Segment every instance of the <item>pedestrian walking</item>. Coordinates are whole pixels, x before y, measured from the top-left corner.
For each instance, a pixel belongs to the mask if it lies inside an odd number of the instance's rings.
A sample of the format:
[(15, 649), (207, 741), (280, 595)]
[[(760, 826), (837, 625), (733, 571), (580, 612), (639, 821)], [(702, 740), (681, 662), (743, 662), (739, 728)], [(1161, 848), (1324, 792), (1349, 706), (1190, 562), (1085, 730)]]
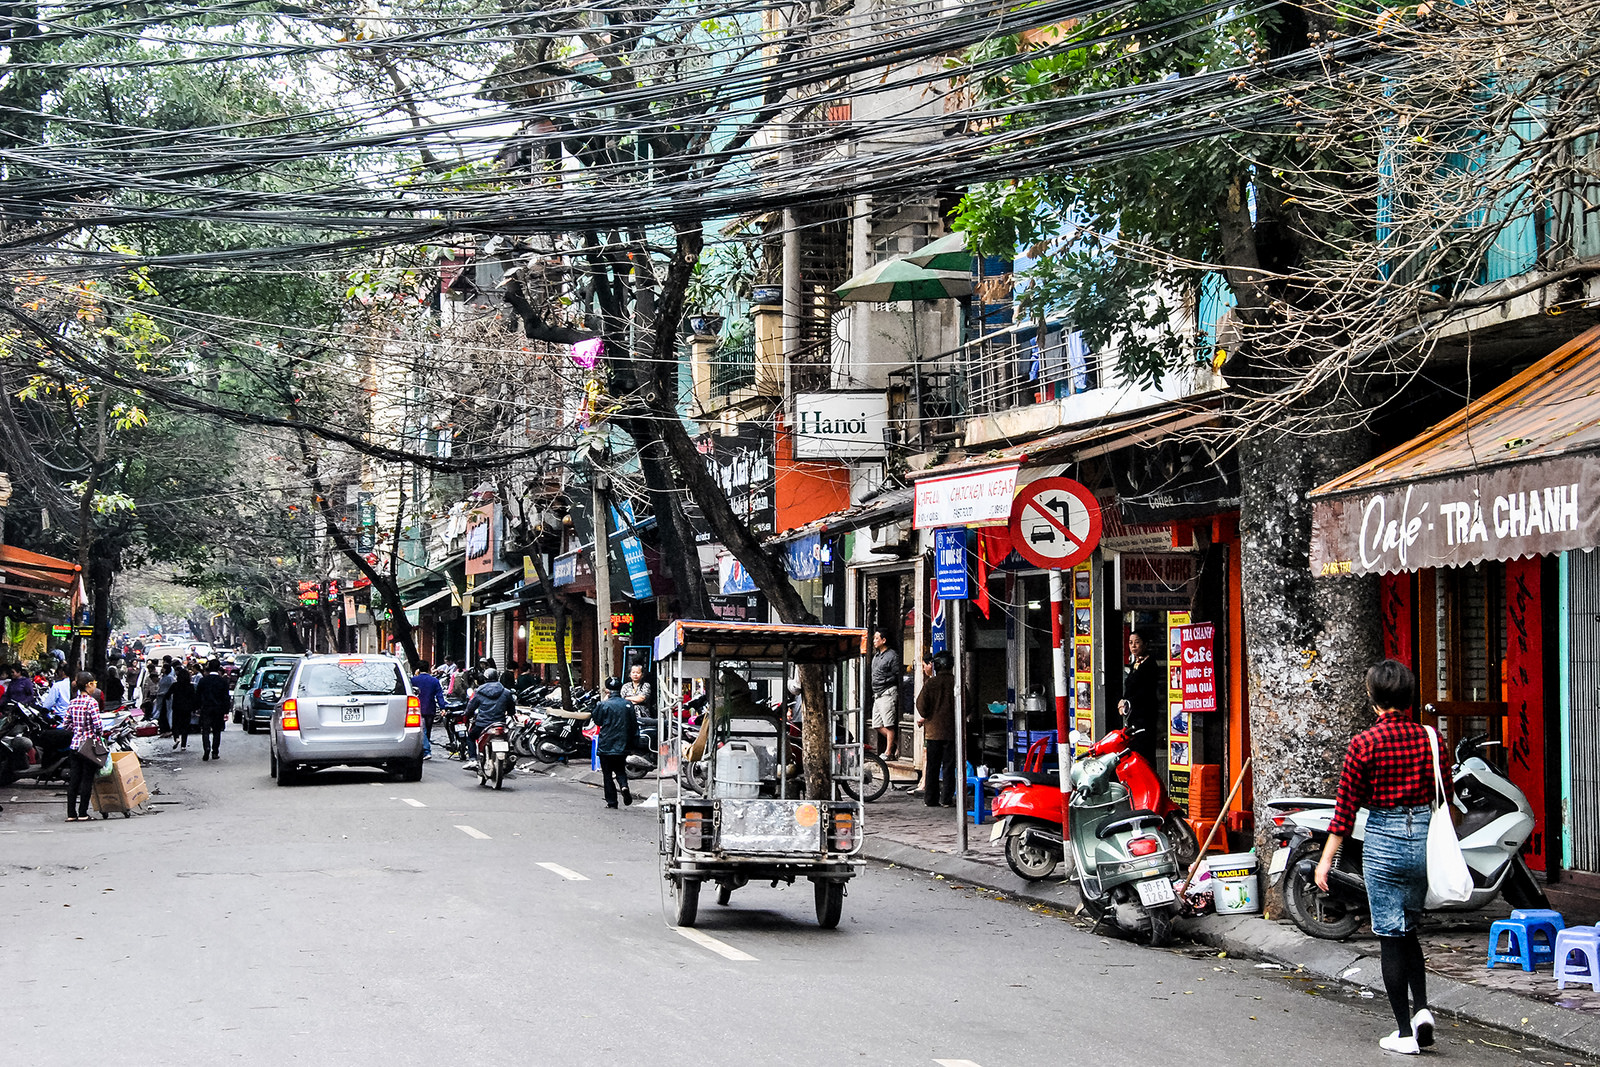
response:
[(626, 754), (630, 738), (636, 733), (635, 707), (622, 697), (623, 684), (620, 678), (613, 677), (606, 680), (607, 698), (599, 703), (592, 715), (592, 720), (599, 728), (597, 746), (606, 806), (612, 809), (617, 808), (619, 792), (624, 805), (632, 805), (633, 799), (626, 775)]
[(206, 665), (204, 675), (195, 686), (195, 694), (198, 711), (203, 753), (203, 761), (220, 759), (220, 738), (224, 728), (230, 704), (230, 690), (224, 677), (220, 660), (213, 658)]
[[(179, 665), (175, 664), (170, 656), (164, 656), (162, 660), (162, 673), (157, 686), (157, 696), (158, 708), (163, 730), (172, 733), (176, 738), (177, 732), (177, 724), (172, 709), (171, 691), (176, 679)], [(182, 732), (186, 735), (189, 731), (190, 723), (185, 719)]]
[(954, 806), (955, 784), (955, 737), (956, 725), (955, 684), (952, 671), (953, 661), (949, 653), (942, 651), (924, 658), (924, 668), (927, 678), (917, 699), (918, 724), (923, 727), (925, 747), (924, 760), (924, 797), (926, 806)]
[(107, 669), (105, 682), (102, 688), (106, 707), (117, 708), (123, 704), (126, 692), (120, 660), (114, 660)]
[(1435, 1022), (1427, 1001), (1425, 963), (1417, 933), (1427, 885), (1427, 841), (1435, 789), (1432, 737), (1412, 719), (1416, 682), (1411, 670), (1395, 660), (1385, 660), (1368, 669), (1365, 687), (1379, 722), (1353, 737), (1345, 755), (1328, 839), (1313, 879), (1326, 893), (1333, 862), (1361, 807), (1368, 810), (1361, 865), (1367, 888), (1372, 929), (1380, 941), (1382, 978), (1397, 1024), (1396, 1031), (1378, 1041), (1383, 1050), (1412, 1055), (1434, 1043)]
[(901, 678), (901, 659), (891, 647), (883, 631), (879, 630), (873, 633), (874, 654), (870, 666), (870, 686), (872, 694), (872, 725), (876, 731), (878, 740), (878, 753), (886, 755), (893, 752), (898, 720), (899, 686)]
[(174, 668), (171, 684), (164, 699), (174, 750), (187, 748), (187, 742), (191, 733), (197, 707), (195, 689), (189, 672), (186, 668), (179, 666)]
[(67, 823), (88, 820), (88, 807), (94, 781), (102, 764), (107, 749), (100, 713), (101, 704), (95, 695), (98, 685), (92, 672), (79, 672), (74, 681), (76, 695), (67, 705), (67, 721), (72, 732), (68, 762)]
[[(150, 662), (141, 676), (139, 684), (139, 701), (144, 719), (149, 720), (157, 716), (157, 692), (160, 681), (159, 663)], [(170, 733), (164, 721), (158, 724), (158, 734)]]
[(431, 732), (434, 720), (443, 699), (442, 690), (438, 680), (429, 671), (429, 662), (420, 659), (415, 662), (412, 684), (419, 701), (419, 708), (422, 724), (424, 748), (423, 760), (431, 760)]

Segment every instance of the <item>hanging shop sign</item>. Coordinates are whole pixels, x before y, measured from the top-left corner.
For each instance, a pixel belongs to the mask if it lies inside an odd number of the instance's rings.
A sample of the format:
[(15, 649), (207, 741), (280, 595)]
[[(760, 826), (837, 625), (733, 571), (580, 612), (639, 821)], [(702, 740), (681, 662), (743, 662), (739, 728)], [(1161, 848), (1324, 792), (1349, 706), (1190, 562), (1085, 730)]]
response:
[(1311, 554), (1312, 570), (1321, 575), (1383, 573), (1465, 565), (1486, 560), (1500, 561), (1600, 546), (1600, 457), (1578, 455), (1479, 470), (1463, 476), (1423, 480), (1376, 491), (1314, 500)]
[(886, 391), (858, 391), (854, 392), (815, 392), (795, 394), (793, 402), (793, 444), (795, 459), (826, 459), (880, 457), (885, 453), (884, 434), (889, 425), (889, 405)]
[[(555, 617), (535, 617), (528, 621), (527, 661), (531, 663), (546, 664), (558, 663), (556, 638), (557, 626)], [(572, 652), (572, 633), (570, 622), (564, 638), (565, 653), (570, 660)]]
[(71, 636), (72, 630), (71, 626), (57, 625), (52, 625), (51, 630), (51, 637), (61, 639)]
[(1193, 605), (1197, 581), (1197, 559), (1194, 555), (1122, 553), (1116, 562), (1120, 587), (1120, 607), (1124, 610), (1158, 611), (1169, 610), (1187, 610)]
[(823, 563), (823, 552), (820, 534), (811, 534), (789, 542), (785, 546), (784, 567), (790, 578), (799, 581), (816, 579), (821, 576)]
[(1193, 760), (1192, 745), (1192, 727), (1189, 714), (1184, 708), (1185, 694), (1182, 667), (1182, 632), (1190, 627), (1190, 613), (1173, 611), (1168, 613), (1168, 672), (1169, 676), (1168, 707), (1169, 721), (1168, 725), (1169, 743), (1168, 765), (1170, 794), (1175, 803), (1186, 808), (1188, 804)]
[(611, 618), (611, 630), (614, 636), (621, 638), (629, 638), (633, 636), (635, 618), (634, 613), (612, 613)]
[(467, 514), (467, 522), (465, 534), (465, 571), (469, 574), (480, 574), (494, 571), (494, 506), (490, 504), (470, 510)]
[(931, 652), (936, 653), (949, 650), (949, 620), (951, 613), (947, 608), (947, 601), (941, 598), (938, 592), (938, 582), (936, 578), (932, 584), (932, 609), (930, 632)]
[(757, 586), (740, 561), (730, 554), (724, 554), (718, 558), (719, 593), (725, 596), (753, 592), (757, 591)]
[(745, 594), (732, 596), (712, 595), (708, 597), (713, 617), (724, 621), (767, 621), (767, 602), (764, 594), (757, 592)]
[(1216, 676), (1214, 658), (1214, 644), (1215, 626), (1211, 622), (1178, 627), (1179, 654), (1177, 663), (1180, 673), (1183, 712), (1187, 715), (1217, 711)]
[[(775, 489), (776, 485), (774, 436), (772, 427), (742, 423), (734, 435), (711, 434), (700, 438), (697, 447), (704, 457), (709, 472), (722, 488), (736, 517), (760, 539), (770, 535), (775, 531)], [(709, 544), (716, 540), (698, 505), (692, 499), (684, 499), (684, 510), (695, 531), (696, 544)]]
[(1216, 443), (1198, 438), (1174, 437), (1121, 450), (1108, 457), (1108, 466), (1122, 504), (1124, 518), (1131, 523), (1149, 523), (1208, 515), (1239, 508), (1239, 481), (1237, 460), (1233, 452), (1223, 452)]
[(1098, 543), (1101, 532), (1100, 508), (1093, 494), (1082, 484), (1067, 478), (1046, 478), (1029, 483), (1017, 496), (1010, 514), (1010, 527), (1014, 549), (1031, 563), (1049, 569), (1069, 569), (1088, 558)]
[(1002, 524), (1009, 520), (1016, 491), (1018, 463), (973, 472), (936, 476), (918, 480), (915, 487), (913, 525), (916, 530), (944, 526), (964, 526)]
[(934, 530), (934, 541), (936, 572), (936, 595), (939, 600), (964, 600), (969, 596), (966, 542), (966, 529), (957, 527)]

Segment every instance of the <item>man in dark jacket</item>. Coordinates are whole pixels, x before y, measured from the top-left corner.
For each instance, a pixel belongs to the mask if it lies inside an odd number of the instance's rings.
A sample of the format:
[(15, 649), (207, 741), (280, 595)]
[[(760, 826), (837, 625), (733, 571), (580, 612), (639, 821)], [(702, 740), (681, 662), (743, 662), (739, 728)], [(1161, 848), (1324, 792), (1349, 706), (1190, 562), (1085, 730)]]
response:
[(917, 699), (918, 723), (923, 726), (925, 745), (924, 776), (924, 796), (926, 806), (953, 806), (955, 789), (955, 766), (956, 708), (954, 679), (952, 673), (953, 661), (949, 653), (941, 651), (925, 658), (924, 667), (927, 678)]
[(428, 661), (417, 660), (412, 684), (419, 701), (419, 710), (422, 722), (422, 732), (424, 743), (424, 760), (431, 760), (431, 732), (435, 716), (443, 703), (443, 694), (439, 681), (429, 670)]
[(473, 717), (468, 729), (468, 744), (464, 747), (462, 758), (470, 771), (477, 757), (477, 740), (486, 729), (496, 724), (506, 722), (514, 707), (514, 694), (498, 681), (498, 673), (492, 666), (483, 670), (483, 681), (467, 704), (467, 713)]
[(630, 740), (636, 731), (635, 717), (632, 705), (621, 697), (622, 680), (614, 677), (606, 681), (607, 698), (600, 703), (592, 714), (592, 720), (600, 729), (597, 746), (607, 808), (617, 809), (619, 788), (624, 805), (632, 805), (633, 799), (626, 776), (626, 754)]
[(204, 751), (203, 760), (220, 759), (220, 738), (231, 703), (231, 694), (226, 680), (223, 676), (220, 660), (213, 659), (206, 665), (206, 673), (195, 685), (195, 697), (200, 719), (201, 738)]

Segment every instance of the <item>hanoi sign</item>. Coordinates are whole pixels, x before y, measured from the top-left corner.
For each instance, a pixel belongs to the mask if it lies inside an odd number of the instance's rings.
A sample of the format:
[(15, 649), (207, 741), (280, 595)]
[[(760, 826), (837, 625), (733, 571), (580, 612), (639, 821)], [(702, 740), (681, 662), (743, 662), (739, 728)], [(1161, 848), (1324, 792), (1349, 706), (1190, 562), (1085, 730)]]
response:
[(1030, 483), (1017, 495), (1011, 512), (1010, 527), (1014, 549), (1026, 559), (1038, 566), (1049, 569), (1068, 569), (1088, 558), (1099, 541), (1101, 533), (1100, 508), (1092, 493), (1078, 482), (1065, 478), (1045, 478)]

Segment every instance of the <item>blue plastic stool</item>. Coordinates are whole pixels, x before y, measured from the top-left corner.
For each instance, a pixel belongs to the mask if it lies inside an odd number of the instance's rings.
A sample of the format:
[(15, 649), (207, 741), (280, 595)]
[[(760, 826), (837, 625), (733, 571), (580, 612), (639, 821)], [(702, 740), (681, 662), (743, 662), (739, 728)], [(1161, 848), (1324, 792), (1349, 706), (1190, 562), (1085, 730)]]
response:
[[(1536, 966), (1541, 963), (1552, 962), (1555, 937), (1565, 926), (1564, 919), (1560, 912), (1550, 909), (1514, 909), (1509, 916), (1512, 921), (1521, 921), (1526, 924)], [(1538, 939), (1542, 933), (1543, 939), (1542, 945)]]
[[(1576, 979), (1588, 982), (1596, 992), (1600, 992), (1600, 930), (1591, 926), (1564, 928), (1557, 933), (1554, 949), (1554, 975), (1559, 989), (1564, 989), (1569, 979)], [(1585, 969), (1581, 971), (1569, 966), (1569, 957), (1575, 954), (1582, 956)]]
[[(1533, 971), (1536, 965), (1553, 961), (1555, 937), (1564, 927), (1564, 921), (1560, 913), (1547, 909), (1520, 909), (1513, 911), (1509, 919), (1494, 922), (1490, 929), (1487, 968), (1492, 970), (1498, 963), (1517, 963), (1527, 972)], [(1503, 938), (1507, 943), (1507, 951), (1501, 952), (1500, 947)]]
[(969, 801), (971, 806), (967, 813), (972, 819), (975, 825), (982, 825), (984, 820), (984, 814), (987, 809), (987, 804), (984, 797), (985, 787), (989, 778), (978, 778), (972, 764), (968, 762), (966, 778), (969, 793)]

